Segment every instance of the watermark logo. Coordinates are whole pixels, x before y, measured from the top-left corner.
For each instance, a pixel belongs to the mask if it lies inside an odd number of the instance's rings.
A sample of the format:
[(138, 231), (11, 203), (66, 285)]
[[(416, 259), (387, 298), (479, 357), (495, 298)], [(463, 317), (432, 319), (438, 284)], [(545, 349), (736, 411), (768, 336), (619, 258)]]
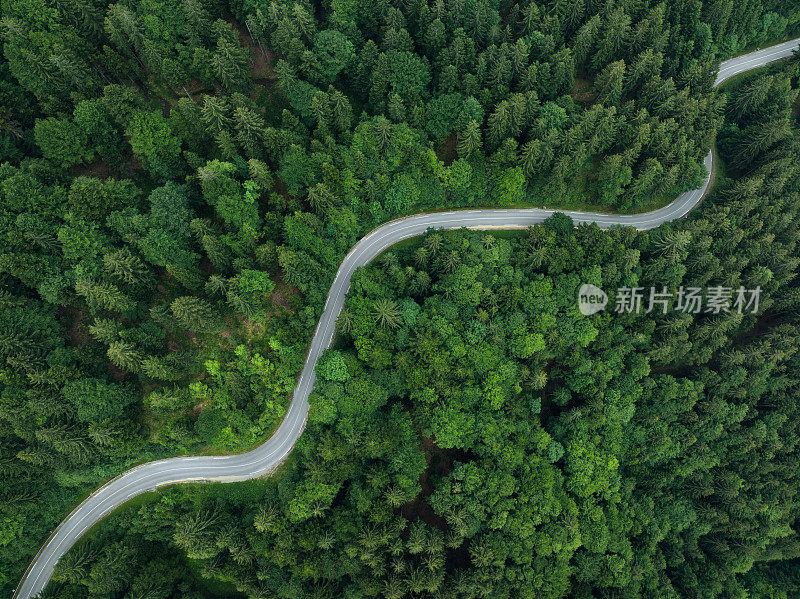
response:
[(581, 314), (588, 316), (602, 311), (608, 303), (608, 296), (603, 290), (591, 284), (583, 284), (578, 291), (578, 307)]
[[(646, 314), (656, 311), (666, 314), (669, 310), (693, 314), (706, 313), (717, 314), (734, 312), (754, 314), (758, 312), (761, 296), (761, 288), (747, 289), (741, 286), (737, 289), (720, 286), (713, 286), (705, 288), (680, 286), (674, 293), (666, 288), (622, 287), (616, 290), (614, 312), (621, 314), (625, 313)], [(581, 314), (588, 316), (603, 311), (608, 303), (608, 296), (603, 290), (591, 284), (583, 284), (578, 291), (578, 307)]]

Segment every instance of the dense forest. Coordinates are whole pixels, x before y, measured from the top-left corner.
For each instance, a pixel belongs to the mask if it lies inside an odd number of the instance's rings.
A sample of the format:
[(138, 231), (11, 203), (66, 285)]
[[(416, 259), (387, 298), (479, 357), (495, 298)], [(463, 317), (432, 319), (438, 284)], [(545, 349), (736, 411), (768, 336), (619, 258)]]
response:
[[(790, 598), (800, 593), (797, 462), (800, 457), (798, 291), (792, 284), (798, 265), (799, 170), (794, 149), (800, 134), (791, 124), (798, 69), (795, 65), (746, 80), (732, 96), (720, 143), (730, 174), (697, 216), (647, 233), (573, 225), (563, 215), (521, 234), (503, 235), (480, 232), (434, 232), (385, 253), (353, 280), (335, 347), (321, 360), (308, 429), (280, 477), (242, 489), (216, 485), (166, 491), (139, 508), (127, 509), (63, 559), (47, 597), (117, 596), (134, 597), (203, 596), (197, 574), (253, 598), (348, 597), (725, 597)], [(760, 314), (599, 314), (587, 319), (575, 311), (575, 293), (582, 280), (604, 285), (760, 285), (764, 292)], [(754, 127), (782, 123), (783, 135), (753, 156), (746, 173), (734, 166)], [(148, 564), (140, 573), (126, 564)], [(154, 580), (153, 570), (171, 573)]]
[[(49, 530), (93, 487), (134, 463), (171, 454), (241, 451), (267, 439), (283, 415), (333, 275), (346, 251), (369, 229), (394, 217), (447, 206), (545, 206), (631, 212), (665, 204), (703, 180), (702, 158), (716, 139), (727, 169), (712, 198), (690, 218), (648, 233), (580, 227), (559, 216), (522, 234), (432, 233), (393, 249), (354, 277), (335, 345), (320, 364), (308, 430), (275, 481), (163, 492), (113, 518), (65, 557), (47, 594), (54, 597), (202, 597), (240, 593), (248, 597), (788, 597), (800, 592), (797, 535), (797, 341), (798, 191), (795, 65), (771, 69), (721, 91), (711, 87), (719, 60), (797, 32), (800, 10), (796, 2), (722, 0), (499, 2), (485, 0), (292, 2), (188, 0), (3, 0), (0, 75), (0, 451), (0, 590), (8, 595)], [(601, 314), (586, 319), (575, 311), (575, 291), (582, 281), (610, 287), (724, 284), (764, 289), (760, 314)]]

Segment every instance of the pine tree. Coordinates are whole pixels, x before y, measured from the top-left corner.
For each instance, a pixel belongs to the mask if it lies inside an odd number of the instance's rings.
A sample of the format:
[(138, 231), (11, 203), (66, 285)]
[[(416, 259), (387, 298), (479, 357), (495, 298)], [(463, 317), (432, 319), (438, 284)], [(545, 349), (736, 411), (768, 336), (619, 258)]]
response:
[(136, 16), (130, 9), (123, 5), (119, 4), (112, 4), (109, 7), (104, 26), (111, 42), (130, 57), (136, 59), (142, 67), (141, 60), (140, 62), (137, 52), (143, 41), (143, 35)]
[(273, 530), (273, 527), (278, 519), (278, 511), (271, 505), (261, 505), (256, 513), (253, 524), (259, 532), (269, 532)]
[(233, 137), (229, 131), (220, 131), (216, 136), (216, 142), (222, 157), (231, 161), (236, 160), (239, 156), (238, 151), (238, 147)]
[(376, 323), (381, 326), (389, 328), (396, 328), (400, 325), (401, 319), (401, 314), (400, 310), (395, 302), (386, 298), (378, 298), (373, 304), (373, 313), (376, 319)]
[(217, 332), (221, 327), (221, 323), (219, 319), (216, 315), (212, 306), (207, 301), (197, 297), (191, 296), (184, 296), (176, 299), (172, 302), (171, 307), (172, 313), (182, 327), (198, 332)]
[(105, 448), (112, 448), (116, 446), (121, 436), (122, 431), (120, 426), (110, 420), (100, 422), (91, 422), (87, 432), (89, 437), (95, 445)]
[(513, 66), (513, 71), (516, 78), (519, 79), (523, 77), (527, 71), (529, 63), (529, 53), (527, 45), (523, 39), (518, 39), (514, 47), (512, 60)]
[(164, 381), (175, 381), (180, 379), (183, 375), (180, 369), (175, 367), (168, 359), (156, 356), (148, 356), (141, 361), (141, 371), (147, 376), (153, 379)]
[(329, 131), (330, 117), (330, 108), (327, 95), (323, 92), (317, 92), (312, 99), (309, 110), (314, 118), (319, 137), (323, 137)]
[(243, 106), (239, 106), (234, 110), (233, 119), (235, 123), (239, 141), (247, 150), (249, 155), (255, 155), (260, 154), (261, 150), (260, 142), (265, 128), (265, 124), (263, 118), (253, 110)]
[(595, 88), (598, 94), (597, 102), (602, 103), (608, 106), (619, 106), (621, 98), (625, 73), (625, 65), (624, 61), (620, 60), (611, 63), (604, 68), (597, 77), (595, 81)]
[(227, 130), (232, 124), (232, 120), (229, 114), (230, 108), (226, 98), (204, 95), (203, 98), (203, 104), (201, 110), (202, 117), (204, 122), (215, 136), (221, 132)]
[(220, 295), (223, 296), (227, 294), (228, 286), (228, 280), (224, 277), (218, 274), (212, 274), (206, 282), (204, 288), (207, 295), (212, 296)]
[(37, 446), (29, 446), (16, 453), (17, 458), (35, 466), (48, 466), (53, 464), (56, 460), (54, 455), (47, 449), (41, 445)]
[(256, 182), (262, 190), (268, 190), (272, 188), (274, 183), (274, 179), (268, 165), (264, 162), (260, 160), (251, 158), (248, 162), (248, 166), (250, 178)]
[(126, 312), (132, 309), (135, 304), (132, 299), (118, 289), (115, 285), (108, 283), (97, 283), (88, 279), (80, 279), (75, 286), (76, 292), (80, 295), (86, 298), (87, 303), (91, 309), (96, 310), (102, 309), (119, 312)]
[(583, 25), (579, 30), (572, 45), (572, 49), (577, 64), (581, 66), (585, 66), (586, 62), (595, 46), (600, 35), (602, 23), (601, 17), (596, 14), (592, 18)]
[(315, 211), (322, 214), (327, 214), (334, 204), (334, 197), (324, 183), (319, 183), (308, 189), (308, 199), (310, 204)]
[(132, 254), (127, 247), (117, 251), (103, 256), (104, 267), (107, 273), (119, 279), (129, 285), (143, 285), (148, 286), (153, 283), (149, 268), (139, 257)]
[(88, 329), (91, 336), (97, 340), (109, 344), (118, 339), (119, 338), (119, 334), (122, 329), (121, 325), (116, 321), (109, 319), (96, 317), (92, 325), (89, 325)]
[(337, 128), (340, 132), (344, 132), (350, 130), (352, 119), (352, 107), (346, 95), (339, 91), (331, 87), (328, 92), (331, 96), (331, 102), (333, 109), (333, 117)]
[(495, 110), (489, 117), (487, 123), (487, 138), (492, 148), (497, 148), (504, 139), (508, 136), (511, 122), (511, 116), (508, 103), (502, 100), (497, 106)]
[(206, 40), (210, 31), (212, 23), (212, 19), (205, 6), (203, 0), (181, 0), (181, 6), (185, 16), (186, 20), (190, 26), (189, 28), (190, 36), (194, 36), (197, 42), (195, 45), (200, 45), (200, 40)]
[(352, 330), (353, 322), (353, 317), (351, 313), (346, 308), (341, 311), (336, 323), (337, 327), (337, 331), (341, 333), (348, 333)]
[(202, 284), (203, 277), (198, 265), (191, 263), (182, 265), (178, 264), (166, 263), (166, 271), (177, 280), (185, 287), (190, 290), (197, 290)]
[(224, 38), (219, 38), (216, 50), (212, 57), (212, 67), (215, 75), (229, 93), (248, 91), (252, 84), (249, 73), (249, 54), (246, 50)]
[(387, 148), (392, 135), (392, 125), (386, 118), (381, 116), (374, 121), (373, 129), (376, 145), (380, 152), (384, 152)]
[(228, 245), (223, 242), (217, 235), (206, 234), (201, 237), (201, 243), (209, 259), (216, 269), (221, 272), (227, 272), (232, 263), (233, 257), (231, 250)]
[(293, 21), (300, 33), (310, 42), (316, 32), (316, 28), (313, 17), (300, 3), (295, 3), (291, 9), (292, 13)]
[(53, 574), (53, 579), (60, 582), (78, 583), (87, 576), (91, 565), (95, 560), (98, 555), (89, 545), (81, 545), (68, 552), (58, 561)]
[(461, 157), (467, 158), (480, 149), (482, 145), (480, 126), (477, 121), (471, 120), (468, 124), (463, 134), (459, 135), (459, 139), (457, 149), (458, 155)]
[(620, 58), (619, 53), (627, 39), (630, 28), (631, 18), (625, 11), (624, 7), (620, 6), (614, 9), (604, 20), (602, 33), (597, 40), (597, 49), (593, 54), (590, 62), (592, 71), (596, 72), (609, 63), (615, 58)]
[(108, 357), (115, 366), (124, 371), (135, 372), (139, 370), (142, 360), (142, 356), (134, 344), (129, 342), (120, 340), (110, 343), (107, 353)]
[(766, 101), (769, 94), (772, 89), (772, 84), (774, 80), (773, 76), (769, 75), (759, 78), (753, 82), (743, 86), (738, 90), (734, 97), (729, 109), (731, 118), (737, 120), (741, 120), (745, 114), (751, 112)]
[(186, 551), (186, 555), (193, 559), (209, 559), (218, 554), (220, 550), (213, 541), (211, 533), (218, 519), (215, 514), (205, 511), (198, 511), (179, 521), (175, 525), (173, 539), (176, 544)]

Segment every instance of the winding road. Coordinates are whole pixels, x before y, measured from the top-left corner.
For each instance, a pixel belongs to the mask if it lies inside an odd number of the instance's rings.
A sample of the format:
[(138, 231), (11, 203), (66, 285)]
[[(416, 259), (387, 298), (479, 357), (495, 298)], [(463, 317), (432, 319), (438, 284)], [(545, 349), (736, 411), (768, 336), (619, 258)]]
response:
[[(36, 596), (44, 589), (58, 560), (72, 547), (85, 532), (111, 511), (133, 497), (163, 485), (202, 481), (236, 482), (262, 476), (274, 470), (288, 455), (303, 431), (309, 407), (308, 399), (315, 382), (315, 366), (322, 353), (332, 343), (337, 318), (343, 306), (353, 272), (368, 263), (389, 247), (404, 239), (422, 234), (430, 228), (522, 228), (537, 224), (553, 214), (555, 210), (535, 209), (487, 209), (483, 210), (464, 210), (415, 215), (386, 223), (366, 235), (350, 250), (338, 270), (313, 337), (305, 363), (284, 420), (271, 438), (261, 446), (247, 453), (225, 456), (179, 457), (150, 462), (133, 468), (103, 485), (72, 511), (47, 539), (26, 571), (14, 594), (16, 599), (28, 599)], [(604, 228), (614, 225), (625, 225), (644, 230), (686, 215), (707, 193), (712, 184), (714, 155), (711, 150), (704, 161), (708, 174), (703, 187), (683, 194), (670, 204), (658, 210), (634, 215), (624, 215), (566, 212), (576, 223), (595, 223)], [(716, 86), (738, 74), (790, 56), (800, 45), (800, 38), (721, 62), (715, 82)]]

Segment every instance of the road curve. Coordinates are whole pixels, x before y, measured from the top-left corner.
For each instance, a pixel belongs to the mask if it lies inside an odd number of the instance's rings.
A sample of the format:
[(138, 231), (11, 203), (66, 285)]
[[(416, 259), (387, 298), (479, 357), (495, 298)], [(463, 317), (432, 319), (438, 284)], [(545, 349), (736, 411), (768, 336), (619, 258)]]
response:
[[(280, 426), (268, 441), (248, 453), (225, 456), (179, 457), (150, 462), (133, 468), (103, 485), (71, 512), (49, 537), (29, 566), (14, 594), (16, 599), (30, 599), (42, 591), (51, 577), (55, 564), (87, 530), (111, 511), (133, 497), (162, 485), (202, 481), (236, 482), (262, 476), (274, 470), (290, 452), (303, 431), (308, 411), (308, 398), (315, 381), (315, 366), (322, 352), (332, 344), (336, 320), (343, 306), (353, 272), (399, 241), (422, 234), (430, 228), (521, 228), (540, 223), (556, 211), (541, 209), (487, 209), (483, 210), (461, 210), (417, 215), (388, 222), (367, 234), (347, 254), (336, 275), (314, 334), (292, 401)], [(684, 216), (703, 198), (711, 186), (714, 155), (712, 150), (703, 161), (709, 173), (702, 188), (684, 193), (669, 205), (654, 211), (633, 215), (617, 215), (564, 211), (577, 223), (595, 223), (605, 228), (615, 225), (629, 226), (644, 230)], [(715, 85), (743, 72), (789, 56), (800, 46), (800, 38), (721, 62)]]

